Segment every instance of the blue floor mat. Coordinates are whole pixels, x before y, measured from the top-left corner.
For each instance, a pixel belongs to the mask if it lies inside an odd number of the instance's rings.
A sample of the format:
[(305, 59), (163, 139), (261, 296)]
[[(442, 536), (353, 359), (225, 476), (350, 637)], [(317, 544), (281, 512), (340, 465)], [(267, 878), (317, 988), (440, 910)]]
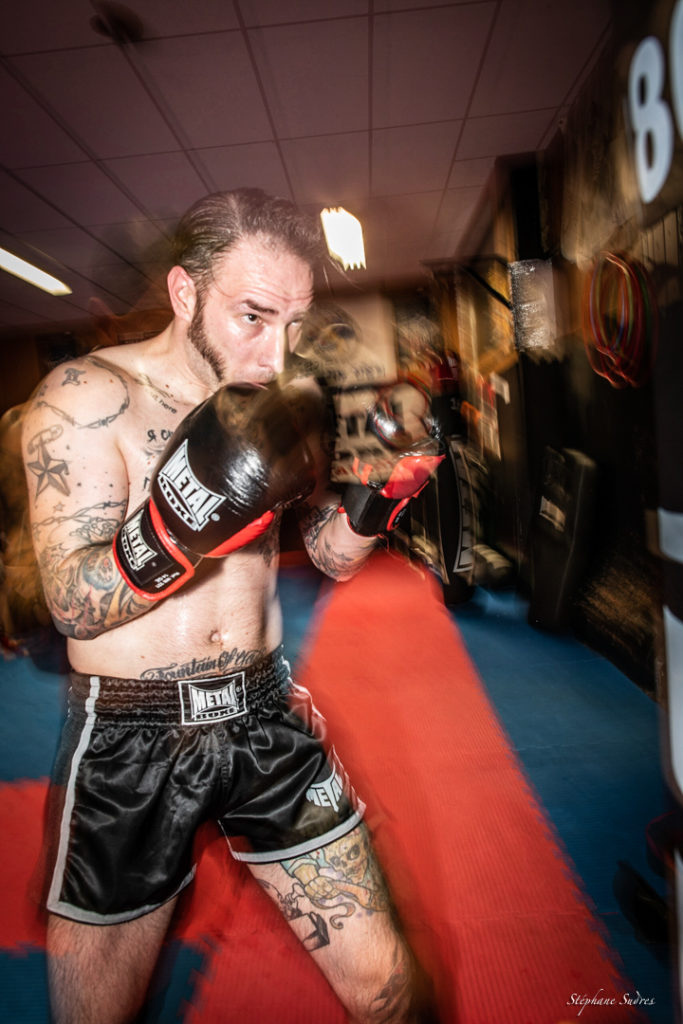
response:
[(608, 662), (567, 634), (542, 633), (526, 624), (527, 604), (515, 593), (477, 590), (471, 602), (450, 610), (528, 778), (580, 878), (583, 887), (639, 994), (656, 1002), (644, 1011), (650, 1021), (667, 1024), (673, 1019), (672, 972), (661, 947), (643, 942), (622, 912), (612, 887), (621, 861), (631, 866), (665, 899), (669, 899), (666, 883), (647, 861), (645, 831), (648, 822), (673, 808), (663, 776), (660, 745), (662, 725), (660, 707)]

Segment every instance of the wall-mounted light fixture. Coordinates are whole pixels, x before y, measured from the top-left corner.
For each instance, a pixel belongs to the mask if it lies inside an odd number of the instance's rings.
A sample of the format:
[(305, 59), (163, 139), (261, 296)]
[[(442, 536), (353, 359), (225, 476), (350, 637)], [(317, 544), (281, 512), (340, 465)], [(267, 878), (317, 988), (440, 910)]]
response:
[(0, 268), (53, 295), (66, 295), (71, 294), (71, 290), (66, 284), (3, 248), (0, 248)]
[(355, 268), (365, 268), (366, 264), (362, 228), (357, 218), (341, 207), (323, 209), (320, 214), (328, 251), (342, 263), (344, 269)]

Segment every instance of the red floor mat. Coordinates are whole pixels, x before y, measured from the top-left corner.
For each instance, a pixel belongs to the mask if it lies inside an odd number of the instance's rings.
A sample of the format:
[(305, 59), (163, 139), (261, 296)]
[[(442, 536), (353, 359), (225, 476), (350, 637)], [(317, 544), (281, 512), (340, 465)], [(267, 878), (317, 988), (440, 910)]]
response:
[[(329, 720), (332, 740), (368, 805), (368, 819), (411, 941), (434, 976), (446, 1024), (551, 1024), (578, 1019), (601, 1024), (639, 1019), (622, 1000), (633, 989), (619, 972), (542, 811), (534, 797), (431, 578), (398, 559), (378, 554), (357, 578), (334, 589), (297, 673)], [(217, 866), (223, 847), (209, 844), (193, 898), (195, 913), (205, 899), (211, 929), (197, 912), (185, 935), (211, 934), (217, 945), (208, 973), (197, 984), (197, 1001), (188, 1018), (193, 1023), (336, 1024), (346, 1018), (264, 896), (254, 889), (235, 866)]]
[(39, 908), (40, 883), (36, 866), (41, 846), (44, 808), (48, 785), (47, 780), (20, 781), (0, 786), (0, 834), (2, 838), (2, 913), (0, 917), (0, 949), (15, 951), (22, 947), (43, 948), (45, 943), (44, 917)]

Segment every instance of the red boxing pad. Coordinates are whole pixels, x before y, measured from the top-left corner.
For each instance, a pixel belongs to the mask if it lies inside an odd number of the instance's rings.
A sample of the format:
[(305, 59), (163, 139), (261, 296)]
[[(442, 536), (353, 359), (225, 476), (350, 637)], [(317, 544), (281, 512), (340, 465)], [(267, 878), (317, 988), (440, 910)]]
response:
[(411, 497), (418, 493), (428, 480), (432, 473), (443, 459), (445, 455), (413, 455), (403, 457), (396, 463), (388, 480), (380, 491), (382, 496), (395, 500), (400, 500)]

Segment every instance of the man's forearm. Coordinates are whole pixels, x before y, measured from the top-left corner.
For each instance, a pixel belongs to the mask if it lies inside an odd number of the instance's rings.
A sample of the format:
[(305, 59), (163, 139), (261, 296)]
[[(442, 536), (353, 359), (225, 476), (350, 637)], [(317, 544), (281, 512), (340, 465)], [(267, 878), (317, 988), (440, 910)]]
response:
[(362, 537), (354, 533), (349, 524), (346, 515), (339, 513), (337, 504), (330, 504), (319, 508), (305, 505), (300, 520), (302, 533), (308, 554), (315, 566), (327, 575), (336, 580), (345, 580), (350, 578), (360, 569), (376, 546), (377, 537)]
[(115, 565), (110, 545), (106, 544), (66, 555), (59, 546), (47, 549), (40, 554), (39, 561), (44, 591), (53, 620), (58, 631), (68, 637), (81, 640), (91, 639), (148, 611), (152, 606), (151, 602), (140, 599), (122, 579)]
[[(120, 523), (125, 506), (120, 502), (101, 502), (96, 505), (83, 507), (67, 516), (55, 513), (33, 525), (33, 538), (45, 596), (56, 627), (63, 635), (76, 639), (90, 639), (149, 610), (152, 603), (139, 598), (123, 580), (115, 564), (111, 545)], [(73, 548), (74, 538), (81, 541), (82, 546)]]

